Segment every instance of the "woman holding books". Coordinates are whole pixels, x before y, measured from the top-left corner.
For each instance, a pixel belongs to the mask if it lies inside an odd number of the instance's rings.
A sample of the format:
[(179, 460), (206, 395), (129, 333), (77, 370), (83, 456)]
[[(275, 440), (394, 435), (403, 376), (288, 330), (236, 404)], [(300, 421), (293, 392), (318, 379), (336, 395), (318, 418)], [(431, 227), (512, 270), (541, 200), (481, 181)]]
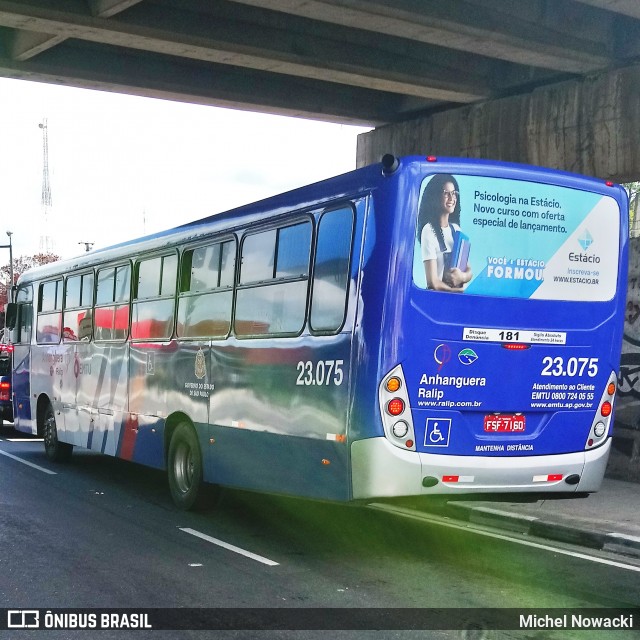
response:
[[(422, 257), (425, 268), (426, 279), (428, 288), (440, 291), (462, 292), (464, 285), (472, 279), (471, 269), (463, 252), (462, 262), (455, 264), (451, 263), (454, 250), (461, 241), (468, 243), (468, 239), (462, 240), (460, 228), (460, 200), (458, 183), (451, 174), (436, 174), (426, 186), (419, 207), (418, 232), (420, 236)], [(456, 258), (460, 255), (456, 250)], [(467, 252), (470, 247), (464, 247)]]

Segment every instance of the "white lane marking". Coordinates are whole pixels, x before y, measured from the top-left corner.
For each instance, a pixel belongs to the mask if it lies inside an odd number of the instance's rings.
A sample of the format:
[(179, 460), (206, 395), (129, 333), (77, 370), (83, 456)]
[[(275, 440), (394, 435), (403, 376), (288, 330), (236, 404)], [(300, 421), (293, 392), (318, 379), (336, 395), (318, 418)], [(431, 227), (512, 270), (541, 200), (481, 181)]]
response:
[(279, 563), (273, 561), (233, 545), (207, 535), (191, 528), (179, 528), (181, 531), (202, 539), (216, 545), (254, 560), (269, 566), (278, 566)]
[(640, 537), (623, 534), (614, 532), (610, 533), (607, 533), (607, 537), (616, 539), (625, 542), (640, 543)]
[(32, 438), (5, 438), (6, 441), (11, 442), (35, 442), (39, 443), (44, 442), (43, 438), (36, 439)]
[(50, 475), (57, 475), (57, 472), (52, 471), (30, 462), (11, 454), (4, 451), (0, 450), (0, 454), (22, 463), (33, 468)]
[[(472, 512), (478, 512), (482, 514), (495, 515), (497, 516), (512, 517), (512, 513), (507, 511), (496, 509), (489, 507), (474, 507)], [(519, 514), (517, 519), (532, 523), (539, 520), (536, 516), (532, 516), (524, 514)]]
[(520, 539), (488, 531), (475, 527), (467, 525), (461, 525), (446, 521), (438, 517), (424, 514), (413, 513), (405, 509), (400, 509), (384, 504), (372, 503), (366, 506), (371, 508), (418, 520), (426, 520), (444, 526), (455, 529), (472, 532), (480, 535), (510, 542), (521, 545), (548, 551), (618, 568), (624, 569), (640, 573), (640, 567), (589, 555), (543, 544)]

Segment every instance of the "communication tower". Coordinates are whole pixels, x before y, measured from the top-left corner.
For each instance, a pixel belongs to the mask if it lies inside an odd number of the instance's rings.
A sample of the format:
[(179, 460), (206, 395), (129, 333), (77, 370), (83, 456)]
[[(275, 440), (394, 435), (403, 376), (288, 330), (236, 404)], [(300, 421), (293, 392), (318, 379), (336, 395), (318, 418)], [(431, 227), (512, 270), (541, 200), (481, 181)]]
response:
[(53, 241), (49, 233), (49, 217), (52, 204), (51, 189), (49, 177), (48, 148), (48, 129), (47, 120), (45, 117), (39, 125), (43, 133), (43, 172), (41, 202), (42, 208), (42, 226), (39, 243), (39, 249), (41, 253), (49, 254), (53, 252)]

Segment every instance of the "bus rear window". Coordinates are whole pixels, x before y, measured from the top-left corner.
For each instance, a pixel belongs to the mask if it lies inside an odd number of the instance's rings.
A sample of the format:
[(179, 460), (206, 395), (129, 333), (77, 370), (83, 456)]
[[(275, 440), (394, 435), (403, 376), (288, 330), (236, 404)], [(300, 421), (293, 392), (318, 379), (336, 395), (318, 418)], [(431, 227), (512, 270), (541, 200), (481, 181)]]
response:
[(437, 174), (428, 177), (422, 182), (418, 208), (413, 273), (415, 285), (422, 288), (486, 296), (556, 300), (604, 301), (612, 299), (616, 289), (619, 253), (619, 209), (613, 197), (561, 186), (500, 178), (463, 175)]

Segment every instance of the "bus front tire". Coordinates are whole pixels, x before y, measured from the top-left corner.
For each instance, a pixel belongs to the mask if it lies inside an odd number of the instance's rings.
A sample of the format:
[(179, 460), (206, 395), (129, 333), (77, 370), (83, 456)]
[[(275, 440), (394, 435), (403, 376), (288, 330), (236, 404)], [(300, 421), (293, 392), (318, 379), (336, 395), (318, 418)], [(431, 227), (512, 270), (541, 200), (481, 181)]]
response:
[(170, 441), (168, 455), (168, 478), (171, 495), (176, 506), (183, 510), (202, 510), (213, 506), (219, 494), (219, 487), (205, 484), (203, 480), (203, 468), (201, 452), (197, 436), (193, 428), (189, 424), (181, 423), (175, 430)]
[(58, 438), (56, 422), (53, 407), (49, 404), (46, 409), (43, 418), (43, 434), (45, 453), (49, 460), (55, 462), (69, 462), (73, 451), (73, 445), (66, 443), (60, 442)]

